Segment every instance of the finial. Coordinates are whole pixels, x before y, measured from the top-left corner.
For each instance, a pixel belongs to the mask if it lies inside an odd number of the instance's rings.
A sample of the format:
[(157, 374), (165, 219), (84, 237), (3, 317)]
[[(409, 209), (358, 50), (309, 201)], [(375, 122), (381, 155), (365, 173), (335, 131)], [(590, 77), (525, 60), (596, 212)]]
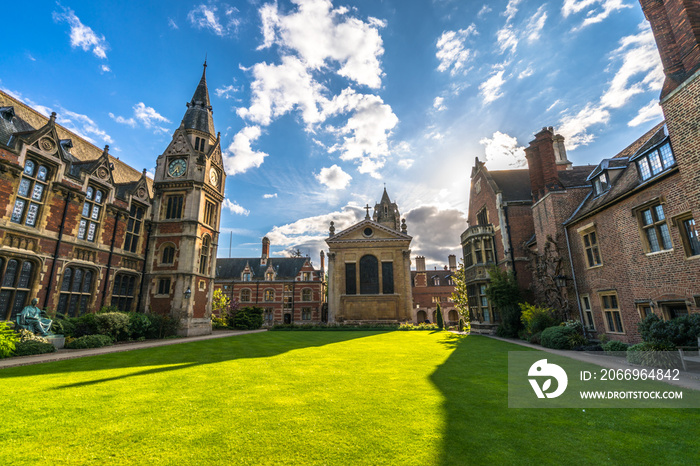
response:
[(332, 220), (330, 223), (329, 234), (329, 236), (333, 236), (335, 234), (335, 230), (334, 223)]
[(50, 118), (50, 120), (52, 123), (55, 122), (56, 118), (56, 112), (52, 112)]
[(146, 168), (143, 168), (142, 173), (143, 176), (145, 176), (147, 171)]
[(109, 149), (109, 145), (105, 145), (104, 149), (104, 153), (108, 153)]
[(370, 209), (369, 205), (367, 204), (365, 208), (366, 210), (366, 215), (365, 219), (370, 219), (369, 213), (369, 209)]
[(402, 219), (401, 229), (402, 233), (406, 234), (407, 232), (407, 227), (405, 219)]

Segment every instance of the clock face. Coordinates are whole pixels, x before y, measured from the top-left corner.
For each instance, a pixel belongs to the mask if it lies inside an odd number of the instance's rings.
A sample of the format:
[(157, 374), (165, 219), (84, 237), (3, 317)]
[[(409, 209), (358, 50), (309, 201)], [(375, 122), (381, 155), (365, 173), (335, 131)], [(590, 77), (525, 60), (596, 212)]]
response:
[(209, 174), (211, 183), (216, 186), (218, 183), (218, 173), (216, 169), (212, 167), (210, 170)]
[(168, 168), (168, 172), (170, 176), (175, 177), (179, 177), (185, 174), (187, 168), (187, 164), (186, 160), (182, 159), (175, 159), (170, 162)]

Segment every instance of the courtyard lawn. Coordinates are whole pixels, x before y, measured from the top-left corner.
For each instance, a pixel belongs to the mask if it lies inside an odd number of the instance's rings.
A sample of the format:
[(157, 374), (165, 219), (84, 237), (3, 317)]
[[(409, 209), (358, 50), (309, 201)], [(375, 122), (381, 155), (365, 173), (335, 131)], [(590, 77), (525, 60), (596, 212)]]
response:
[(509, 409), (507, 397), (507, 354), (525, 348), (482, 337), (464, 337), (445, 332), (268, 332), (0, 370), (0, 464), (345, 464), (606, 464), (697, 464), (699, 456), (700, 410), (694, 409)]

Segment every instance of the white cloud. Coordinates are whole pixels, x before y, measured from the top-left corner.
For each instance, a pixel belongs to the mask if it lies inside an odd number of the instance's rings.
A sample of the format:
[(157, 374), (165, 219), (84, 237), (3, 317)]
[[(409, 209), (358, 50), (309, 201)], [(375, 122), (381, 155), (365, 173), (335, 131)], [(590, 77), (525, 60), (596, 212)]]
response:
[(484, 4), (477, 14), (477, 17), (481, 19), (482, 18), (487, 14), (493, 10), (486, 4)]
[(175, 21), (171, 18), (168, 18), (168, 25), (171, 29), (178, 30), (179, 28), (179, 27)]
[(277, 43), (282, 49), (296, 52), (305, 65), (312, 69), (318, 70), (327, 66), (332, 62), (341, 66), (336, 73), (360, 84), (373, 88), (380, 87), (382, 73), (380, 59), (384, 51), (379, 29), (385, 27), (385, 22), (374, 18), (368, 18), (367, 22), (351, 16), (347, 8), (333, 9), (330, 0), (294, 0), (297, 10), (284, 15), (275, 4), (267, 4), (260, 9), (264, 41), (260, 48), (267, 48)]
[(440, 62), (437, 69), (442, 72), (450, 70), (451, 75), (455, 75), (459, 71), (463, 70), (472, 53), (471, 49), (465, 48), (465, 41), (469, 36), (478, 34), (475, 24), (471, 24), (467, 29), (461, 29), (457, 31), (444, 31), (436, 43), (437, 50), (436, 55)]
[(218, 97), (222, 97), (226, 99), (234, 98), (234, 95), (240, 91), (240, 88), (233, 85), (229, 85), (227, 86), (223, 86), (220, 88), (215, 89), (215, 93)]
[(414, 163), (414, 159), (406, 158), (407, 159), (402, 159), (398, 161), (398, 165), (403, 168), (406, 169), (410, 168), (413, 164)]
[(527, 34), (527, 39), (530, 43), (540, 38), (540, 34), (546, 22), (547, 16), (547, 12), (543, 10), (545, 9), (546, 5), (541, 5), (538, 9), (533, 15), (529, 21), (524, 30)]
[(497, 32), (497, 40), (501, 53), (505, 53), (506, 51), (510, 50), (511, 53), (514, 53), (517, 47), (519, 41), (516, 33), (512, 26), (506, 25)]
[(137, 124), (136, 120), (132, 117), (127, 119), (121, 116), (115, 116), (111, 111), (108, 115), (115, 121), (118, 123), (127, 125), (133, 128), (135, 128)]
[(263, 163), (264, 159), (268, 154), (258, 151), (254, 151), (251, 146), (251, 143), (259, 138), (261, 134), (261, 129), (257, 126), (246, 126), (235, 135), (225, 154), (223, 154), (225, 168), (228, 175), (234, 175), (238, 173), (243, 173), (252, 168), (257, 168)]
[(479, 88), (483, 97), (484, 103), (489, 103), (498, 99), (503, 96), (501, 88), (505, 82), (503, 78), (504, 70), (501, 70), (496, 72), (487, 80), (480, 85)]
[(444, 98), (440, 96), (436, 96), (433, 102), (433, 106), (437, 111), (441, 111), (446, 109), (446, 107), (444, 104)]
[(72, 48), (79, 47), (86, 51), (92, 50), (92, 53), (97, 57), (103, 59), (107, 58), (106, 52), (109, 47), (104, 36), (98, 35), (89, 27), (84, 25), (71, 9), (63, 7), (63, 13), (53, 12), (53, 17), (54, 21), (59, 22), (64, 21), (68, 23), (70, 27), (70, 39)]
[(527, 67), (527, 68), (520, 73), (519, 72), (518, 79), (523, 79), (532, 75), (533, 75), (534, 71), (532, 67), (530, 66)]
[(577, 14), (585, 10), (585, 20), (575, 29), (580, 29), (592, 24), (599, 23), (608, 18), (613, 12), (627, 8), (631, 8), (632, 5), (624, 3), (624, 0), (564, 0), (562, 8), (562, 15), (566, 18), (572, 14)]
[(268, 199), (277, 198), (278, 196), (278, 194), (277, 193), (273, 193), (271, 194), (264, 194), (263, 197), (264, 199)]
[(103, 73), (106, 72), (110, 72), (111, 70), (111, 69), (108, 65), (104, 64), (103, 63), (100, 67), (100, 69)]
[(645, 106), (640, 109), (637, 114), (633, 119), (628, 122), (628, 126), (635, 127), (652, 120), (664, 118), (661, 107), (659, 104), (658, 99), (653, 99)]
[(224, 199), (222, 206), (223, 208), (228, 209), (231, 213), (239, 215), (248, 216), (250, 211), (246, 209), (239, 205), (236, 201), (232, 201), (228, 199)]
[(566, 138), (567, 149), (572, 150), (581, 145), (586, 145), (594, 140), (594, 135), (588, 134), (587, 129), (591, 126), (598, 124), (606, 124), (610, 118), (610, 112), (602, 107), (589, 103), (575, 115), (568, 115), (564, 117), (560, 123), (558, 132)]
[(222, 4), (223, 14), (219, 14), (219, 9), (216, 5), (210, 4), (209, 5), (201, 4), (194, 8), (188, 13), (187, 17), (191, 24), (198, 29), (206, 29), (221, 37), (236, 33), (240, 24), (240, 20), (237, 16), (238, 10), (226, 4)]
[(496, 131), (491, 138), (483, 138), (478, 142), (485, 146), (484, 150), (486, 158), (485, 162), (489, 170), (498, 170), (520, 168), (527, 167), (527, 163), (525, 158), (524, 147), (518, 145), (517, 139), (499, 131)]
[[(170, 120), (156, 112), (154, 108), (146, 106), (143, 102), (139, 102), (133, 107), (134, 113), (135, 118), (143, 123), (146, 128), (150, 128), (154, 127), (156, 122), (170, 123)], [(157, 128), (164, 131), (168, 130), (164, 128), (156, 127)]]
[(426, 262), (437, 265), (442, 264), (447, 264), (448, 255), (453, 254), (461, 258), (461, 249), (459, 239), (461, 234), (466, 228), (466, 219), (462, 211), (455, 209), (445, 209), (432, 205), (423, 205), (407, 212), (405, 216), (408, 232), (413, 238), (411, 245), (412, 256), (426, 256)]
[(510, 22), (514, 17), (517, 13), (518, 9), (518, 5), (520, 4), (522, 0), (509, 0), (508, 5), (507, 3), (506, 10), (501, 14), (506, 17), (506, 22)]
[(545, 112), (549, 112), (551, 110), (561, 102), (561, 100), (560, 99), (556, 99), (545, 111)]
[(314, 175), (317, 180), (332, 190), (337, 190), (346, 188), (352, 178), (351, 176), (342, 170), (342, 168), (335, 164), (330, 167), (323, 167), (318, 174)]

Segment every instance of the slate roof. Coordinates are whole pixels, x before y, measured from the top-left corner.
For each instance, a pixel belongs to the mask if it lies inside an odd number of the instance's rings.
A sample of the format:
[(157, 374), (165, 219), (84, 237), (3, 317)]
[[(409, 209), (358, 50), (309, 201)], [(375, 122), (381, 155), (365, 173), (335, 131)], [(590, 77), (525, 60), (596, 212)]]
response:
[(531, 201), (532, 199), (529, 173), (529, 169), (515, 169), (511, 170), (505, 170), (489, 171), (488, 173), (502, 193), (505, 201)]
[(558, 171), (559, 180), (565, 188), (571, 188), (591, 185), (587, 181), (588, 176), (596, 167), (592, 165), (584, 165), (582, 166), (574, 166), (569, 170), (564, 170)]
[[(0, 116), (0, 144), (7, 144), (12, 133), (34, 131), (45, 126), (49, 119), (32, 108), (6, 93), (0, 90), (0, 108), (5, 109), (3, 114), (8, 115), (10, 106), (15, 116), (9, 122)], [(97, 147), (80, 136), (58, 124), (54, 125), (61, 140), (61, 146), (68, 159), (77, 163), (84, 162), (91, 162), (99, 159), (104, 150)], [(115, 184), (131, 183), (141, 178), (143, 173), (109, 154), (109, 160), (113, 165), (112, 174)], [(152, 186), (153, 180), (147, 177), (149, 193), (152, 197)], [(66, 145), (67, 140), (71, 141), (72, 145)]]
[(206, 80), (206, 62), (205, 62), (202, 76), (193, 96), (191, 101), (187, 103), (187, 109), (182, 121), (185, 129), (192, 129), (204, 132), (209, 134), (214, 135), (215, 131), (213, 119), (213, 110), (210, 102)]
[[(412, 286), (415, 286), (415, 278), (418, 273), (425, 273), (427, 280), (427, 287), (445, 286), (449, 286), (446, 281), (448, 277), (453, 277), (454, 282), (454, 276), (456, 272), (449, 270), (440, 269), (438, 270), (431, 270), (419, 271), (411, 270), (411, 276)], [(440, 280), (440, 285), (433, 285), (433, 277), (438, 277)]]
[(292, 280), (297, 276), (304, 265), (309, 258), (305, 257), (272, 257), (267, 259), (267, 265), (261, 265), (261, 257), (253, 258), (218, 258), (216, 262), (216, 279), (232, 280), (239, 280), (247, 264), (252, 271), (252, 281), (260, 280), (264, 280), (265, 273), (270, 265), (275, 269), (276, 275), (275, 280)]
[[(630, 150), (626, 149), (612, 159), (605, 159), (596, 169), (596, 174), (603, 171), (600, 167), (604, 165), (610, 168), (616, 168), (615, 173), (611, 173), (610, 179), (611, 187), (605, 192), (598, 196), (594, 196), (593, 187), (588, 195), (569, 219), (564, 222), (565, 225), (573, 223), (593, 213), (608, 204), (613, 203), (632, 191), (645, 185), (652, 183), (670, 171), (666, 170), (646, 180), (640, 179), (633, 154), (642, 155), (666, 142), (668, 138), (664, 124), (660, 123), (629, 146)], [(629, 154), (631, 158), (620, 157), (621, 153)]]

